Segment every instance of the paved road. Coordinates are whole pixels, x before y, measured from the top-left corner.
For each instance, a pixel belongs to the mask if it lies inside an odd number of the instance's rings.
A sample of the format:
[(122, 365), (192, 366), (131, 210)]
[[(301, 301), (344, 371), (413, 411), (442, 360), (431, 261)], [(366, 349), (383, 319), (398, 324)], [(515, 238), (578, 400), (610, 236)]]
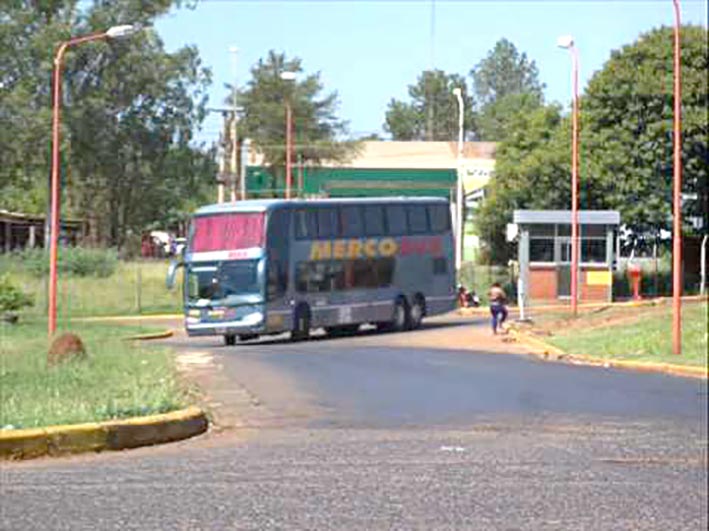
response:
[(180, 365), (208, 391), (205, 400), (213, 410), (218, 428), (206, 437), (161, 448), (4, 465), (0, 477), (0, 528), (7, 529), (588, 529), (706, 529), (707, 519), (707, 386), (694, 380), (547, 363), (513, 354), (519, 348), (489, 336), (482, 322), (450, 319), (413, 334), (367, 335), (292, 344), (278, 340), (225, 348), (217, 340), (177, 338), (167, 342), (181, 351)]

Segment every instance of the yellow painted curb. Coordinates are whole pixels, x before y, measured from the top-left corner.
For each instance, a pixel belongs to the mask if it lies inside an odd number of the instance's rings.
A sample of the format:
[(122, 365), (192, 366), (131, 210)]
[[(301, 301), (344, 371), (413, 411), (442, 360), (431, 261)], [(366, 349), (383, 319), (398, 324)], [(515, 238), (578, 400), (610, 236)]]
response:
[(25, 459), (48, 455), (56, 455), (94, 451), (117, 450), (164, 443), (185, 439), (205, 432), (208, 427), (208, 421), (205, 413), (200, 408), (192, 406), (185, 409), (163, 414), (102, 422), (17, 430), (0, 430), (0, 458), (11, 459)]
[(146, 320), (144, 321), (153, 320), (176, 319), (184, 318), (184, 314), (151, 314), (149, 315), (135, 315), (113, 316), (98, 316), (77, 318), (76, 321), (91, 322), (101, 322), (141, 320)]
[(124, 340), (147, 340), (162, 339), (170, 337), (174, 335), (174, 330), (170, 329), (162, 332), (147, 334), (137, 335), (124, 338)]
[(515, 329), (509, 330), (515, 338), (535, 350), (534, 354), (545, 359), (560, 360), (569, 361), (574, 363), (607, 368), (611, 367), (644, 372), (663, 373), (678, 376), (704, 379), (708, 379), (709, 373), (707, 368), (687, 366), (674, 364), (612, 359), (614, 358), (601, 358), (583, 355), (572, 355), (529, 334)]

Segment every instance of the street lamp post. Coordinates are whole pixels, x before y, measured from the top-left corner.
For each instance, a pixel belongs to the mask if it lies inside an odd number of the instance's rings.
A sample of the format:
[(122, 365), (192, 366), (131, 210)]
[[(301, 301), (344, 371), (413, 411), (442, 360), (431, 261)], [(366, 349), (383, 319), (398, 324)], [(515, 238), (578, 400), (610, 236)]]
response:
[(572, 314), (576, 317), (578, 310), (578, 274), (579, 252), (579, 231), (578, 208), (578, 191), (579, 187), (578, 178), (578, 134), (579, 130), (578, 123), (579, 106), (578, 101), (578, 51), (571, 36), (561, 36), (557, 42), (558, 46), (570, 51), (572, 59), (573, 96), (572, 113), (572, 209), (571, 273), (571, 298)]
[(93, 41), (123, 38), (131, 35), (136, 32), (138, 28), (132, 25), (120, 25), (112, 27), (106, 31), (73, 38), (61, 43), (57, 49), (54, 59), (53, 86), (52, 150), (51, 169), (50, 237), (48, 310), (48, 335), (50, 339), (56, 330), (57, 259), (58, 249), (60, 187), (59, 164), (60, 134), (61, 87), (62, 65), (65, 52), (71, 46)]
[(461, 89), (457, 87), (452, 91), (457, 100), (459, 112), (457, 158), (456, 202), (457, 203), (456, 214), (456, 253), (455, 260), (456, 270), (460, 276), (461, 266), (462, 268), (463, 244), (464, 231), (463, 228), (464, 219), (463, 192), (462, 168), (463, 146), (464, 106)]
[[(238, 119), (237, 108), (237, 59), (238, 49), (235, 45), (228, 49), (232, 54), (233, 58), (234, 84), (232, 94), (232, 99), (233, 109), (231, 129), (232, 148), (230, 170), (231, 176), (230, 189), (230, 198), (232, 202), (236, 201), (236, 182), (238, 174), (238, 166), (237, 162), (238, 150), (238, 127), (237, 123)], [(242, 189), (241, 199), (244, 199), (244, 194)]]
[(673, 0), (675, 18), (674, 31), (674, 112), (673, 123), (674, 135), (673, 180), (673, 327), (673, 352), (676, 356), (681, 354), (681, 309), (682, 275), (681, 269), (682, 263), (682, 248), (681, 233), (682, 223), (681, 200), (682, 174), (681, 149), (681, 72), (680, 49), (680, 11), (679, 0)]
[[(291, 199), (292, 180), (292, 110), (290, 94), (287, 94), (285, 99), (286, 115), (286, 182), (285, 199)], [(286, 71), (281, 73), (280, 78), (289, 82), (295, 81), (296, 73), (291, 71)]]

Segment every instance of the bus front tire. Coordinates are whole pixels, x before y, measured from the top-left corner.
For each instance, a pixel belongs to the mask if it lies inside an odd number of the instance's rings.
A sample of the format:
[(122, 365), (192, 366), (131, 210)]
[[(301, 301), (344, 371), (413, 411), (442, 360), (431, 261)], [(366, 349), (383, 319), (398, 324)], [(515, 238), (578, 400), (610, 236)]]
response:
[(299, 341), (307, 339), (310, 333), (310, 312), (308, 308), (304, 306), (300, 306), (297, 310), (295, 314), (293, 330), (291, 332), (291, 339), (294, 341)]
[(417, 295), (414, 299), (413, 303), (411, 306), (409, 314), (409, 329), (413, 330), (418, 328), (421, 326), (423, 318), (425, 314), (425, 301), (422, 296)]
[(236, 343), (236, 335), (232, 334), (226, 334), (222, 337), (224, 337), (224, 342), (225, 346), (234, 346)]

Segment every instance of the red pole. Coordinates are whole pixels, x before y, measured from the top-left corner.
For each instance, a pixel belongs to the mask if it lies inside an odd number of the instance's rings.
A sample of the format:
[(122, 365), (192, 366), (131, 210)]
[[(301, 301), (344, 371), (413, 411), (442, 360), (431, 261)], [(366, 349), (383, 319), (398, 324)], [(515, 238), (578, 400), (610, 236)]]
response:
[(681, 300), (682, 286), (681, 263), (682, 252), (681, 231), (682, 223), (681, 200), (682, 173), (681, 158), (681, 73), (680, 50), (680, 13), (679, 0), (673, 0), (675, 16), (674, 37), (674, 147), (673, 174), (673, 328), (673, 354), (681, 355)]
[(107, 33), (103, 32), (86, 36), (74, 38), (60, 44), (56, 52), (54, 60), (53, 87), (52, 146), (51, 173), (50, 239), (49, 268), (48, 319), (48, 335), (50, 339), (56, 330), (57, 280), (57, 263), (60, 204), (60, 183), (59, 166), (61, 91), (62, 63), (65, 51), (69, 46), (84, 42), (107, 38)]
[(292, 142), (292, 112), (290, 102), (286, 100), (286, 191), (285, 195), (286, 199), (290, 199), (291, 195), (292, 177), (292, 164), (291, 160)]
[(578, 119), (579, 104), (578, 103), (578, 51), (574, 44), (571, 48), (573, 72), (573, 93), (572, 126), (572, 245), (571, 252), (572, 256), (571, 273), (571, 284), (572, 314), (577, 317), (578, 307), (578, 279), (579, 257), (579, 227), (578, 204), (578, 160), (579, 156), (578, 151), (578, 132), (579, 128)]

